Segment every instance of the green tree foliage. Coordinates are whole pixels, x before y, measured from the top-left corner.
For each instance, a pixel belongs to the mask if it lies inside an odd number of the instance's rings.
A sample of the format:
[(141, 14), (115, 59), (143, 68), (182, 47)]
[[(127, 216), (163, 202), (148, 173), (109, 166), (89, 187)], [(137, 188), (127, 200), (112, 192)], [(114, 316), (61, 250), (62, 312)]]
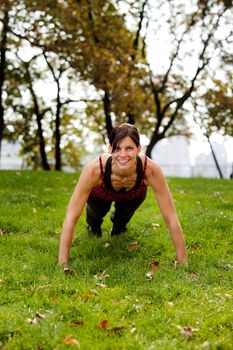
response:
[(209, 89), (203, 97), (207, 110), (206, 121), (208, 133), (210, 134), (213, 132), (220, 132), (224, 135), (228, 135), (233, 136), (233, 84), (232, 86), (233, 81), (225, 83), (221, 81), (217, 80), (213, 89)]

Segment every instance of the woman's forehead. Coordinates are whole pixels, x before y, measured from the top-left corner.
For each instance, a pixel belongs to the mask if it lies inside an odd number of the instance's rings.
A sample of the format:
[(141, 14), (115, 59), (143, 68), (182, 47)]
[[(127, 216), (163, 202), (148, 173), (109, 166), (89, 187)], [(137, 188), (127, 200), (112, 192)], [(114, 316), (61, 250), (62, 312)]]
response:
[(119, 141), (117, 144), (117, 146), (130, 145), (136, 145), (134, 141), (130, 136), (127, 136), (125, 137), (120, 140)]

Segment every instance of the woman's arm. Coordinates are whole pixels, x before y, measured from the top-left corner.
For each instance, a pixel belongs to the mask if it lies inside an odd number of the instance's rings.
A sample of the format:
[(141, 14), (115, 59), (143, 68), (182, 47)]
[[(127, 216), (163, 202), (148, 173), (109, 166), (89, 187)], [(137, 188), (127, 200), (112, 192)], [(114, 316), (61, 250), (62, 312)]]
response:
[(157, 201), (165, 222), (168, 228), (171, 235), (172, 239), (176, 252), (176, 258), (180, 264), (187, 264), (187, 258), (185, 245), (185, 241), (180, 223), (179, 222), (176, 211), (171, 194), (169, 189), (164, 175), (160, 167), (153, 162), (150, 158), (148, 161), (148, 168), (146, 174), (146, 180), (147, 184), (151, 186), (155, 194)]
[(68, 263), (71, 244), (72, 243), (73, 235), (76, 225), (81, 215), (89, 195), (92, 189), (98, 181), (99, 177), (98, 161), (95, 160), (87, 165), (83, 170), (80, 176), (79, 180), (73, 193), (67, 208), (66, 214), (62, 229), (60, 240), (59, 252), (58, 265), (64, 265)]

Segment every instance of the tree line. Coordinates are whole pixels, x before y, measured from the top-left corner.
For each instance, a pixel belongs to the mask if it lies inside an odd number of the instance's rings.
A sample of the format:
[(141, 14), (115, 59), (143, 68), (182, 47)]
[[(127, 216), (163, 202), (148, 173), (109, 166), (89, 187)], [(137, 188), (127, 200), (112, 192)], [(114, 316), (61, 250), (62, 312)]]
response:
[(146, 153), (149, 157), (156, 142), (173, 135), (190, 135), (189, 118), (199, 124), (211, 145), (210, 137), (213, 131), (219, 131), (224, 134), (233, 135), (232, 33), (231, 25), (232, 11), (232, 1), (226, 0), (167, 1), (135, 0), (43, 0), (1, 0), (0, 15), (0, 56), (0, 153), (3, 138), (20, 141), (22, 154), (29, 166), (36, 168), (61, 170), (64, 165), (78, 166), (80, 158), (91, 140), (97, 144), (107, 143), (109, 135), (115, 123), (127, 122), (139, 126), (142, 134), (146, 135), (149, 140)]

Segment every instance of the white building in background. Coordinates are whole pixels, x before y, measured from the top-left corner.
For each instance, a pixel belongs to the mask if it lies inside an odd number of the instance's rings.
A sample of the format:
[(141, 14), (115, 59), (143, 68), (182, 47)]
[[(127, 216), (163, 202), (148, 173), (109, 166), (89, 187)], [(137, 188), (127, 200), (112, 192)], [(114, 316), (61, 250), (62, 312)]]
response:
[[(211, 153), (205, 154), (207, 153), (202, 153), (197, 156), (195, 160), (194, 175), (195, 177), (204, 175), (205, 177), (209, 177), (214, 178), (219, 177), (219, 173), (218, 172), (215, 164), (214, 159)], [(229, 162), (228, 159), (226, 150), (224, 146), (224, 144), (214, 143), (213, 142), (213, 147), (221, 170), (224, 178), (229, 178), (231, 173), (232, 173), (232, 162)]]
[(2, 142), (1, 158), (0, 162), (1, 161), (0, 165), (1, 165), (0, 169), (11, 170), (18, 170), (22, 168), (23, 164), (23, 158), (19, 156), (20, 146), (21, 145), (17, 142), (13, 143), (6, 142), (4, 139)]
[[(207, 142), (197, 142), (194, 140), (189, 140), (183, 136), (176, 136), (162, 140), (156, 145), (152, 151), (152, 159), (156, 161), (161, 167), (166, 176), (187, 177), (205, 177), (218, 178), (219, 176), (209, 146)], [(20, 147), (18, 143), (9, 143), (3, 142), (2, 147), (1, 169), (21, 169), (23, 166), (23, 159), (19, 155), (19, 151)], [(232, 166), (233, 158), (233, 138), (231, 138), (231, 143), (228, 144), (226, 149), (226, 143), (213, 142), (213, 146), (222, 171), (225, 178), (229, 178), (233, 170)], [(95, 149), (95, 152), (85, 158), (85, 163), (98, 155)]]
[(175, 136), (167, 139), (162, 140), (153, 148), (151, 156), (153, 160), (160, 165), (163, 170), (164, 174), (167, 176), (188, 177), (192, 177), (192, 169), (190, 156), (188, 139), (183, 136)]
[[(156, 161), (161, 166), (166, 176), (189, 177), (219, 178), (219, 174), (216, 167), (209, 145), (207, 141), (197, 142), (193, 139), (188, 139), (183, 136), (174, 136), (161, 141), (154, 148), (152, 152), (152, 159)], [(228, 145), (221, 139), (221, 143), (217, 142), (212, 142), (212, 145), (224, 178), (229, 178), (233, 170), (232, 163), (233, 165), (233, 137)]]

